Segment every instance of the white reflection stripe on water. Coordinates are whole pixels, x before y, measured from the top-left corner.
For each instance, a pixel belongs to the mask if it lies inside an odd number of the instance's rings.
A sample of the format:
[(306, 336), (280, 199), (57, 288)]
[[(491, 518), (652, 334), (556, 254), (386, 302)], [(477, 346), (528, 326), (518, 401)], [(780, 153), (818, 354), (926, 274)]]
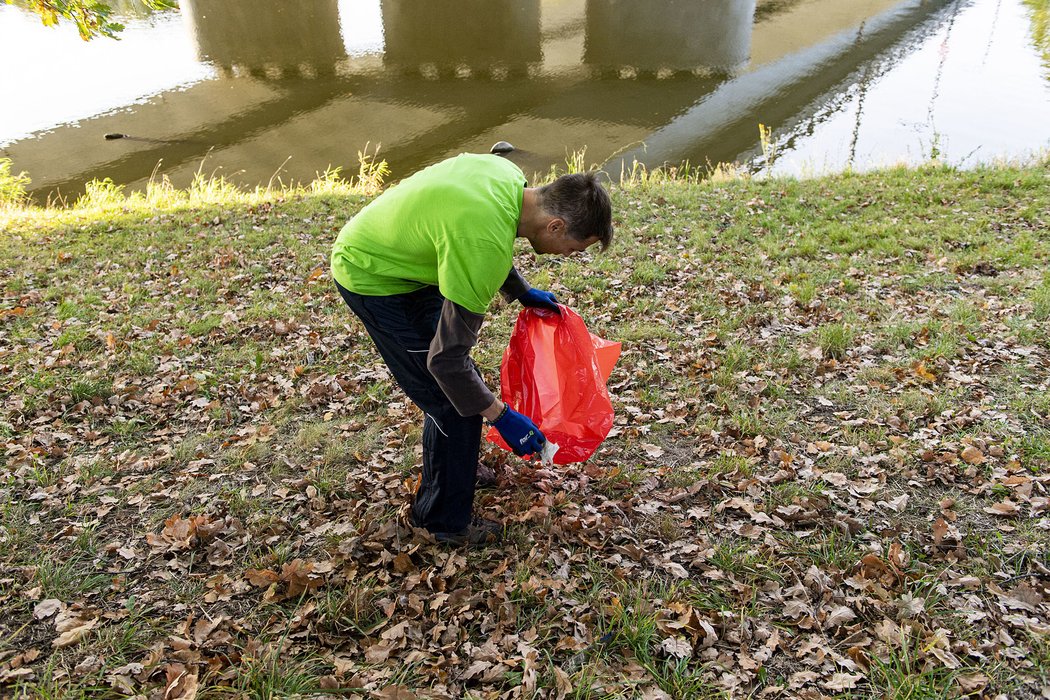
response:
[(374, 54), (381, 54), (385, 47), (381, 0), (338, 0), (338, 11), (340, 30), (347, 56), (353, 58)]

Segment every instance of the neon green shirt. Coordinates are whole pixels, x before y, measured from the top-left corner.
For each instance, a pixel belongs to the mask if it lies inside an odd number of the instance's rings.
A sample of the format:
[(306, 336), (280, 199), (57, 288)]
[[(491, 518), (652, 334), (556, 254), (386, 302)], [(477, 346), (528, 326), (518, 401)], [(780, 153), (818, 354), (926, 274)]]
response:
[(472, 312), (483, 315), (512, 268), (513, 246), (522, 206), (525, 179), (521, 169), (506, 159), (493, 155), (462, 154), (429, 167), (405, 179), (373, 200), (344, 226), (335, 241), (331, 257), (331, 271), (336, 281), (348, 290), (367, 296), (383, 296), (410, 292), (427, 285), (436, 285), (443, 296)]

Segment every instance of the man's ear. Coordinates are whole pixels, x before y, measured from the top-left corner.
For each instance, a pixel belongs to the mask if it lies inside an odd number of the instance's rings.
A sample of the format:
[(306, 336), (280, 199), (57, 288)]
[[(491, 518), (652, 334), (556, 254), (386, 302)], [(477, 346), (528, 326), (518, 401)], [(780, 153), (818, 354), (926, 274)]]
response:
[(559, 217), (554, 217), (547, 223), (547, 230), (553, 234), (562, 235), (566, 232), (565, 220)]

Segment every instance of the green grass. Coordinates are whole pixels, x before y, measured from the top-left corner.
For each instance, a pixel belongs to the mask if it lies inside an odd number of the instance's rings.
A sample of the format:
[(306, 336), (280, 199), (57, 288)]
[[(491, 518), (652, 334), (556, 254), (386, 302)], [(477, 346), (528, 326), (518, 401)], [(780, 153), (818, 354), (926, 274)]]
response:
[(101, 571), (91, 560), (78, 556), (55, 559), (45, 558), (38, 561), (33, 579), (42, 590), (43, 597), (64, 600), (73, 599), (81, 594), (98, 591), (109, 584), (111, 578)]
[(7, 207), (20, 206), (26, 202), (26, 189), (31, 181), (28, 175), (20, 170), (17, 174), (12, 169), (12, 162), (10, 158), (0, 158), (0, 208)]
[(1031, 299), (1033, 307), (1032, 318), (1037, 321), (1045, 321), (1050, 320), (1050, 276), (1043, 281), (1042, 285), (1033, 291), (1031, 295)]
[(817, 329), (817, 343), (826, 357), (842, 359), (853, 342), (855, 331), (846, 324), (837, 323), (823, 326)]
[[(1009, 589), (1044, 565), (1048, 541), (1026, 502), (1008, 519), (986, 513), (1050, 466), (1047, 381), (1050, 243), (1041, 230), (1050, 201), (1045, 167), (896, 169), (807, 180), (700, 179), (644, 169), (613, 189), (618, 239), (609, 253), (558, 261), (519, 251), (517, 263), (530, 282), (569, 298), (594, 332), (623, 343), (624, 353), (610, 380), (616, 431), (587, 463), (542, 471), (487, 446), (480, 456), (502, 474), (506, 489), (477, 493), (477, 510), (509, 524), (501, 547), (455, 553), (415, 538), (402, 519), (415, 487), (422, 442), (420, 416), (385, 373), (364, 331), (335, 295), (323, 269), (336, 230), (375, 192), (376, 172), (366, 168), (361, 188), (328, 176), (315, 187), (241, 193), (224, 181), (201, 178), (186, 192), (158, 184), (139, 195), (99, 182), (70, 210), (5, 205), (0, 216), (0, 292), (0, 599), (11, 614), (0, 622), (0, 637), (41, 651), (34, 680), (0, 692), (31, 697), (103, 696), (114, 667), (153, 658), (153, 646), (192, 638), (197, 621), (225, 618), (217, 637), (193, 645), (216, 669), (195, 665), (207, 696), (281, 697), (318, 692), (326, 675), (380, 692), (393, 683), (423, 692), (444, 684), (450, 696), (486, 697), (509, 693), (535, 675), (539, 698), (565, 673), (575, 698), (631, 697), (656, 688), (673, 697), (737, 697), (791, 680), (805, 641), (818, 632), (837, 653), (866, 638), (858, 697), (940, 697), (954, 694), (971, 667), (941, 671), (924, 639), (884, 645), (873, 629), (906, 593), (928, 601), (916, 624), (983, 648), (1008, 630), (1019, 653), (989, 667), (989, 693), (1019, 693), (1046, 676), (1046, 646), (990, 615), (976, 620), (957, 613), (985, 599), (940, 577), (948, 569)], [(54, 625), (33, 619), (33, 605), (49, 596), (108, 615), (79, 647), (53, 650)], [(801, 584), (814, 603), (847, 601), (859, 617), (838, 629), (804, 628), (782, 615), (785, 592)], [(491, 387), (518, 307), (495, 304), (474, 356)], [(283, 576), (306, 564), (321, 568), (320, 586), (284, 599), (289, 583), (248, 584), (251, 568)], [(946, 497), (954, 498), (962, 549), (932, 546), (931, 528)], [(172, 516), (204, 518), (201, 537), (176, 546), (153, 545)], [(669, 637), (699, 642), (693, 614), (717, 630), (718, 644), (682, 659), (666, 651)], [(490, 641), (501, 668), (487, 681), (458, 679)], [(733, 660), (740, 651), (755, 655), (775, 628), (781, 641), (768, 661), (745, 673)], [(384, 659), (364, 659), (384, 634), (406, 644)], [(896, 544), (901, 575), (879, 579), (871, 560), (886, 561)], [(164, 672), (156, 667), (139, 682), (143, 694), (164, 694)], [(968, 466), (958, 455), (966, 443), (985, 445), (986, 462)], [(72, 671), (89, 653), (107, 660), (99, 670), (79, 676)], [(827, 695), (827, 673), (790, 692)], [(899, 514), (884, 503), (905, 493), (912, 499)], [(721, 686), (724, 672), (742, 673), (738, 689)], [(538, 654), (527, 672), (521, 654), (528, 645)], [(981, 262), (995, 265), (995, 277), (974, 272)], [(456, 666), (447, 650), (469, 649)], [(92, 283), (104, 263), (106, 284)]]

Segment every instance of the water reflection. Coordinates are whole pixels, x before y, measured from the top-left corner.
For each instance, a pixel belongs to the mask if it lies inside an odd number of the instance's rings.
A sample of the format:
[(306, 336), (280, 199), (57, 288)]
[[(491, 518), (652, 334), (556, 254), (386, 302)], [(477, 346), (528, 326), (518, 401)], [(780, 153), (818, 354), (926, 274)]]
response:
[(624, 68), (642, 72), (710, 70), (728, 72), (744, 64), (749, 59), (751, 30), (755, 8), (755, 0), (719, 0), (700, 2), (689, 0), (652, 0), (642, 3), (631, 0), (588, 0), (585, 62), (599, 67), (617, 70)]
[(449, 77), (504, 77), (508, 74), (523, 74), (528, 66), (541, 60), (540, 0), (382, 0), (382, 18), (386, 44), (384, 61), (387, 66), (411, 72), (418, 71), (428, 78)]
[[(847, 108), (851, 117), (844, 149), (850, 162), (861, 156), (871, 102), (891, 68), (930, 43), (930, 37), (951, 20), (937, 8), (981, 6), (990, 0), (637, 0), (305, 0), (292, 6), (280, 0), (182, 0), (182, 22), (156, 22), (156, 33), (181, 29), (201, 70), (191, 82), (157, 84), (155, 96), (127, 109), (94, 111), (95, 115), (33, 139), (16, 140), (0, 151), (33, 176), (37, 196), (60, 186), (69, 196), (94, 176), (140, 187), (159, 162), (176, 185), (186, 185), (198, 170), (224, 175), (245, 184), (309, 179), (329, 165), (355, 170), (358, 149), (379, 142), (397, 177), (456, 152), (485, 150), (497, 140), (509, 140), (520, 149), (512, 156), (527, 173), (544, 172), (571, 152), (586, 148), (588, 162), (603, 162), (620, 153), (651, 165), (688, 159), (696, 164), (749, 158), (757, 154), (757, 123), (792, 134), (786, 149)], [(939, 107), (959, 77), (939, 79), (937, 63), (918, 67), (930, 130), (934, 100)], [(126, 41), (95, 45), (91, 50), (140, 45), (151, 27), (129, 25)], [(1026, 141), (1045, 137), (1047, 127), (994, 132)], [(96, 65), (83, 61), (85, 74), (116, 74), (122, 62)], [(999, 29), (996, 42), (1017, 44), (1017, 29)], [(106, 132), (133, 134), (138, 140), (103, 141)], [(949, 32), (943, 42), (976, 45)], [(899, 89), (914, 103), (917, 88), (910, 84)], [(1015, 9), (1032, 0), (997, 0)], [(142, 61), (137, 54), (120, 59), (124, 64)], [(1012, 91), (1032, 98), (1030, 85)], [(1046, 96), (1027, 111), (1039, 114)], [(59, 85), (58, 80), (42, 76), (41, 83)]]
[(1046, 77), (1050, 80), (1050, 3), (1046, 0), (1023, 0), (1031, 16), (1031, 35), (1033, 43), (1040, 53)]
[(334, 73), (334, 66), (346, 56), (341, 35), (337, 0), (297, 0), (294, 4), (281, 0), (253, 0), (249, 2), (236, 2), (229, 0), (181, 0), (180, 7), (196, 41), (199, 58), (231, 74), (236, 68), (256, 77), (280, 77), (301, 72)]
[(778, 139), (780, 149), (769, 170), (777, 174), (807, 175), (850, 167), (860, 170), (902, 163), (916, 163), (935, 157), (962, 168), (1007, 157), (1027, 158), (1050, 146), (1050, 85), (1040, 78), (1040, 56), (1029, 43), (1032, 17), (1022, 3), (1005, 0), (950, 2), (928, 21), (911, 27), (900, 39), (868, 61), (844, 81), (844, 89), (821, 101), (819, 108), (805, 111), (782, 122)]

